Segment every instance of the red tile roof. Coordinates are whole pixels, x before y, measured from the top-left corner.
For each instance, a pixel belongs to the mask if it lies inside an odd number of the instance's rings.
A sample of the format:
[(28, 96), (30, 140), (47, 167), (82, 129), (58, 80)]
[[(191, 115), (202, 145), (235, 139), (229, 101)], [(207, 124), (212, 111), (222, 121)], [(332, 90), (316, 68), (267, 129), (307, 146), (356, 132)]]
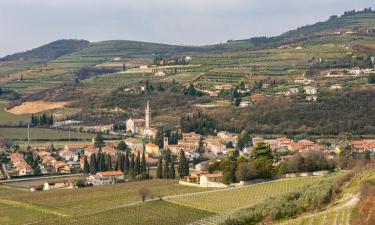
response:
[(97, 175), (106, 176), (118, 176), (123, 175), (125, 174), (121, 171), (109, 171), (105, 172), (98, 172)]

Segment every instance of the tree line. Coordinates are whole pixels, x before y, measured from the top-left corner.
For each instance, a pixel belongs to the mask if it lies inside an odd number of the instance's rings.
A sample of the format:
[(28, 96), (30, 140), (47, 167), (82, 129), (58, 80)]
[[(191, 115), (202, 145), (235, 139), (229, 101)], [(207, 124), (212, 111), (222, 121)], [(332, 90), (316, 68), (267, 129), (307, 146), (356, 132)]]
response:
[[(160, 179), (175, 179), (176, 176), (175, 171), (175, 158), (174, 156), (170, 154), (166, 154), (165, 156), (160, 156), (158, 161), (156, 177)], [(181, 150), (179, 155), (178, 158), (178, 168), (177, 172), (178, 172), (180, 178), (184, 177), (189, 175), (189, 163), (187, 159), (183, 150)]]
[(54, 119), (52, 114), (48, 115), (44, 113), (39, 116), (35, 115), (36, 114), (31, 114), (31, 126), (52, 126), (54, 122)]

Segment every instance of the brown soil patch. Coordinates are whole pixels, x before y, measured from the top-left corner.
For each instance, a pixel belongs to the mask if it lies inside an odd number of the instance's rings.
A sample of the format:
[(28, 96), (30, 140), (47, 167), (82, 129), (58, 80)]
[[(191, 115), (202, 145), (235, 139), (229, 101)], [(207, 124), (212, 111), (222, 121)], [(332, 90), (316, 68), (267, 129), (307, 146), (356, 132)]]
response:
[(17, 115), (19, 115), (35, 113), (41, 112), (49, 110), (56, 109), (64, 108), (68, 103), (69, 102), (57, 102), (39, 101), (35, 101), (31, 102), (25, 102), (20, 105), (13, 108), (9, 110), (6, 111), (8, 112)]

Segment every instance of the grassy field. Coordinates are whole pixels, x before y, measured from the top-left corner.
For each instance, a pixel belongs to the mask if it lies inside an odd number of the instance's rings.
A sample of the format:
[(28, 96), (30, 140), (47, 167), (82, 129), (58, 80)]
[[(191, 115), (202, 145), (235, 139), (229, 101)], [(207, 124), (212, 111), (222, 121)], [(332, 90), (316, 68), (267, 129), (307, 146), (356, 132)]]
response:
[(21, 115), (23, 116), (17, 115), (16, 115), (6, 112), (5, 109), (8, 104), (7, 102), (0, 101), (0, 125), (19, 125), (21, 121), (21, 123), (25, 123), (29, 122), (30, 118), (29, 116)]
[[(69, 139), (69, 135), (71, 139), (90, 139), (94, 137), (95, 136), (94, 134), (74, 132), (70, 132), (70, 136), (68, 131), (56, 130), (52, 129), (40, 128), (30, 128), (30, 138), (32, 143), (36, 140), (65, 140)], [(8, 139), (19, 140), (27, 140), (27, 128), (0, 128), (0, 137)]]
[(308, 185), (320, 181), (325, 178), (319, 177), (307, 177), (309, 178), (286, 179), (252, 185), (246, 187), (229, 190), (223, 190), (215, 192), (172, 198), (170, 201), (193, 207), (218, 212), (227, 212), (242, 208), (251, 206), (264, 201), (271, 197), (282, 195), (286, 193), (291, 192)]

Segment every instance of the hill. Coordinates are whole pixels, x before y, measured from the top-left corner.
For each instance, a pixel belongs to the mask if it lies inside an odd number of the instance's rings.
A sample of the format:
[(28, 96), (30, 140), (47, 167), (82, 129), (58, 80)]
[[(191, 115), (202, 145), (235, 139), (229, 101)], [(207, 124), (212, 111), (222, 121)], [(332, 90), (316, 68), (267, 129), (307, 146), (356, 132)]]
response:
[(89, 42), (85, 40), (58, 40), (47, 44), (27, 51), (6, 56), (0, 59), (0, 61), (31, 60), (41, 59), (47, 61), (55, 59), (63, 55), (71, 53), (79, 50), (88, 46)]

